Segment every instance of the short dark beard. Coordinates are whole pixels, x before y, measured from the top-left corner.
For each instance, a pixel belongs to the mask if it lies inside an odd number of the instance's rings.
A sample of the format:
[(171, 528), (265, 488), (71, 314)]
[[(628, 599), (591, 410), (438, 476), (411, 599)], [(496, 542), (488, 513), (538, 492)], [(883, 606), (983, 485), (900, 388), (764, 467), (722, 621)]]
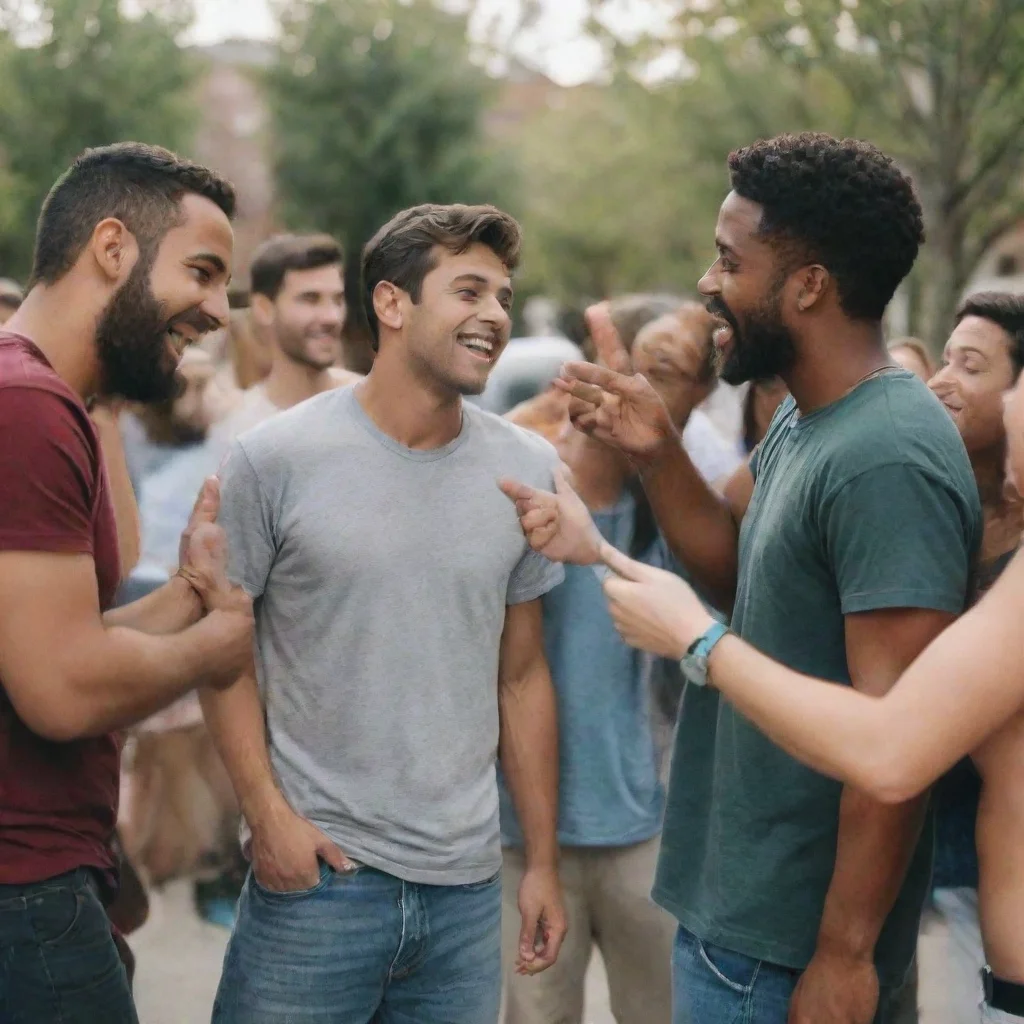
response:
[(781, 298), (785, 277), (781, 275), (761, 305), (745, 317), (742, 329), (737, 318), (718, 297), (711, 299), (708, 304), (709, 311), (730, 323), (733, 333), (732, 350), (719, 367), (719, 376), (729, 384), (735, 385), (750, 381), (785, 375), (796, 361), (796, 350), (793, 336), (783, 322), (781, 314)]
[(141, 255), (126, 281), (114, 295), (101, 315), (96, 329), (96, 342), (102, 375), (101, 393), (105, 396), (117, 396), (127, 400), (146, 403), (173, 399), (180, 394), (181, 383), (176, 374), (176, 362), (169, 356), (166, 345), (168, 318), (164, 305), (153, 295), (149, 281), (154, 255)]
[[(324, 364), (307, 356), (305, 350), (305, 333), (296, 334), (286, 327), (282, 332), (279, 327), (278, 345), (283, 354), (291, 361), (303, 367), (316, 371), (322, 371), (329, 368), (334, 362)], [(336, 340), (338, 347), (338, 353), (340, 356), (340, 336)]]

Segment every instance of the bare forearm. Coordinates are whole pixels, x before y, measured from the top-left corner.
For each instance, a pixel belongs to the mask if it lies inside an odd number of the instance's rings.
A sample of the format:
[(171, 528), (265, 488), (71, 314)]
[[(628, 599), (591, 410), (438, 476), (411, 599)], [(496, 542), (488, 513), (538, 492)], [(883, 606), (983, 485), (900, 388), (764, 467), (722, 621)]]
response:
[(554, 691), (546, 666), (522, 682), (502, 684), (500, 692), (500, 720), (499, 755), (502, 769), (517, 813), (524, 838), (524, 852), (528, 866), (551, 866), (557, 862), (557, 821), (558, 765), (557, 715)]
[(672, 552), (691, 574), (699, 586), (720, 609), (729, 610), (734, 600), (738, 568), (738, 526), (726, 501), (704, 481), (680, 443), (672, 442), (642, 473), (643, 483), (659, 526)]
[(201, 601), (193, 588), (181, 576), (174, 576), (168, 583), (137, 601), (104, 613), (104, 626), (129, 628), (153, 635), (165, 635), (177, 633), (198, 622), (203, 612)]
[(276, 784), (268, 751), (263, 707), (254, 673), (242, 675), (232, 686), (220, 691), (202, 691), (200, 698), (207, 726), (230, 777), (243, 814), (252, 826), (281, 796)]
[(69, 658), (74, 659), (64, 675), (60, 690), (53, 695), (60, 705), (48, 723), (56, 739), (71, 739), (102, 734), (134, 724), (161, 709), (195, 687), (221, 681), (222, 659), (218, 650), (219, 634), (215, 623), (206, 618), (189, 629), (170, 636), (156, 636), (123, 627), (105, 628), (94, 643), (69, 649)]
[(927, 804), (927, 794), (900, 805), (883, 805), (857, 789), (846, 787), (842, 794), (835, 869), (825, 903), (817, 946), (862, 959), (871, 959), (882, 927), (898, 895), (919, 838)]
[(731, 634), (718, 643), (709, 660), (709, 679), (730, 703), (786, 752), (816, 770), (885, 799), (888, 793), (893, 752), (899, 742), (897, 722), (886, 710), (885, 699), (858, 693), (849, 687), (805, 676), (771, 659)]

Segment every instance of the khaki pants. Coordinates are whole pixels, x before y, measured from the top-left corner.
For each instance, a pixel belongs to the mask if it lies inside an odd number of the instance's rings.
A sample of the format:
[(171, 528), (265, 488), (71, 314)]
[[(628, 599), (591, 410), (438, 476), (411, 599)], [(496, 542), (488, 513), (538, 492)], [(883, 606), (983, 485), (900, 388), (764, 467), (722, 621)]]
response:
[(525, 865), (521, 850), (504, 850), (502, 929), (503, 962), (506, 973), (506, 1024), (580, 1024), (583, 1020), (585, 978), (594, 943), (600, 951), (607, 970), (612, 1012), (618, 1024), (669, 1024), (671, 1017), (671, 954), (677, 922), (650, 899), (660, 839), (656, 838), (634, 846), (610, 848), (561, 848), (560, 870), (569, 928), (556, 965), (536, 977), (521, 977), (509, 970), (515, 961), (521, 924), (517, 896)]

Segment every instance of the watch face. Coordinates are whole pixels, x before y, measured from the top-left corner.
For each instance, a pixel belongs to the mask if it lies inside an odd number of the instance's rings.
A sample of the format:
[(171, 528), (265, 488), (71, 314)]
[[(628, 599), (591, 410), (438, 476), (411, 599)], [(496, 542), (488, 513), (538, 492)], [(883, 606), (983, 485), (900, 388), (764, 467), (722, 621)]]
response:
[(708, 657), (694, 654), (684, 656), (681, 663), (681, 668), (687, 680), (698, 686), (706, 686)]

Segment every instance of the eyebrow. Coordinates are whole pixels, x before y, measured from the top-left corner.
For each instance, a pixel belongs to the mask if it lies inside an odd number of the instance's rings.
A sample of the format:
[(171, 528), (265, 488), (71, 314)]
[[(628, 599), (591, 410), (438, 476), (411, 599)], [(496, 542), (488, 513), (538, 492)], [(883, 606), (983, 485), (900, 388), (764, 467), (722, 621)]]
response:
[[(459, 276), (452, 283), (457, 285), (460, 282), (467, 282), (476, 284), (485, 287), (489, 287), (491, 283), (488, 279), (480, 275), (468, 273)], [(513, 293), (511, 288), (506, 285), (498, 289), (498, 296), (512, 299)]]
[(717, 237), (715, 243), (716, 249), (721, 253), (727, 253), (734, 256), (737, 255), (736, 251), (729, 245)]
[(988, 354), (984, 352), (980, 349), (974, 346), (968, 345), (959, 346), (959, 351), (964, 354), (975, 354), (982, 358), (987, 359), (989, 358)]
[(189, 257), (190, 260), (198, 262), (198, 261), (207, 262), (221, 274), (228, 274), (228, 268), (226, 263), (218, 254), (207, 252), (202, 252)]

